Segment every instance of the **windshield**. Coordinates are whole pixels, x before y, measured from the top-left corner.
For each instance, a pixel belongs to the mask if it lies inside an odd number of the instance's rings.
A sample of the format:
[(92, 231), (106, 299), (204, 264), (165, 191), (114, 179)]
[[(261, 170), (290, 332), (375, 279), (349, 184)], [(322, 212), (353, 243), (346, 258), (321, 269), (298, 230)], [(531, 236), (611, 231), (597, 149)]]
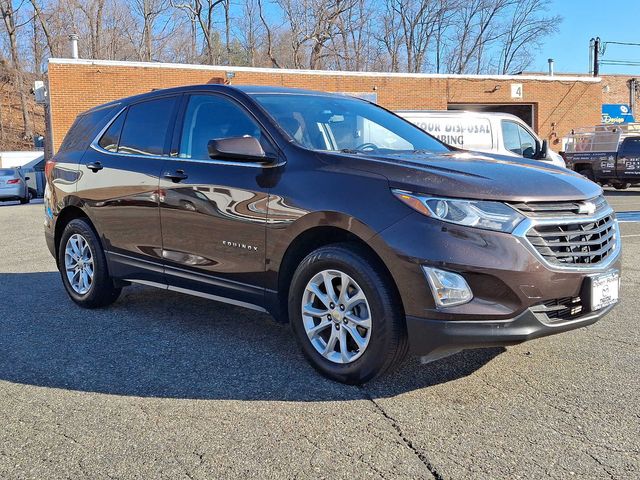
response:
[(350, 153), (367, 152), (388, 153), (424, 151), (435, 152), (447, 152), (448, 148), (432, 137), (408, 122), (372, 104), (355, 98), (323, 95), (261, 93), (251, 95), (299, 145), (310, 149), (325, 151), (340, 151)]

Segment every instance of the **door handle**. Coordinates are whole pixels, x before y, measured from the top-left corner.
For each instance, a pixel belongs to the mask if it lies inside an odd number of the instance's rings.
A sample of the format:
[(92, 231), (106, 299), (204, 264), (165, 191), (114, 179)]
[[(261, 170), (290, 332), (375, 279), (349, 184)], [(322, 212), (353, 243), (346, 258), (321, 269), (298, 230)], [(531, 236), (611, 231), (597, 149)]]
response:
[(188, 176), (184, 171), (184, 170), (179, 169), (181, 170), (176, 170), (175, 173), (168, 172), (164, 173), (163, 177), (170, 180), (175, 183), (179, 183), (179, 182), (188, 178)]
[(95, 173), (104, 168), (101, 162), (97, 161), (95, 162), (93, 162), (86, 164), (86, 167), (91, 170)]

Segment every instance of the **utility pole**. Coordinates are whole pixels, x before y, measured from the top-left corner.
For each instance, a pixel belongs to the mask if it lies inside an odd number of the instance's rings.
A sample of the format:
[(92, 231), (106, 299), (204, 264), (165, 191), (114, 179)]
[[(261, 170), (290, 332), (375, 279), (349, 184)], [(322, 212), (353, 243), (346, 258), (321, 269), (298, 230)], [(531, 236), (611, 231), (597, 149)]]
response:
[(598, 78), (599, 74), (599, 61), (600, 45), (600, 41), (601, 43), (600, 37), (596, 37), (594, 41), (593, 64), (593, 76)]
[(635, 78), (633, 78), (629, 80), (630, 99), (630, 106), (631, 112), (634, 116), (635, 118), (636, 112), (636, 97), (638, 89), (638, 80)]
[(589, 58), (588, 67), (589, 75), (593, 75), (594, 55), (594, 50), (595, 38), (591, 38), (589, 44)]

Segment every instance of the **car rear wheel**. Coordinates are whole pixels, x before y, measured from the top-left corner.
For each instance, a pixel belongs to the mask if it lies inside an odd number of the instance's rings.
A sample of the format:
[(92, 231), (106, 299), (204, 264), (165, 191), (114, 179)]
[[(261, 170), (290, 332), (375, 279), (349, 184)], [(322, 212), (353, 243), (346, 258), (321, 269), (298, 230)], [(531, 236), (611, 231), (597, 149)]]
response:
[(27, 196), (19, 199), (20, 204), (26, 204), (30, 203), (31, 198), (29, 194), (27, 194)]
[(121, 292), (121, 288), (116, 287), (109, 275), (104, 252), (97, 236), (86, 220), (82, 219), (73, 219), (65, 228), (61, 238), (58, 253), (58, 265), (65, 288), (72, 300), (79, 305), (86, 308), (94, 308), (106, 306), (116, 301)]
[(331, 379), (350, 384), (362, 384), (392, 368), (401, 362), (407, 351), (407, 341), (405, 321), (401, 306), (390, 279), (380, 273), (380, 268), (360, 249), (348, 244), (339, 244), (320, 248), (308, 255), (300, 264), (293, 276), (289, 298), (289, 316), (292, 328), (305, 356), (319, 372)]

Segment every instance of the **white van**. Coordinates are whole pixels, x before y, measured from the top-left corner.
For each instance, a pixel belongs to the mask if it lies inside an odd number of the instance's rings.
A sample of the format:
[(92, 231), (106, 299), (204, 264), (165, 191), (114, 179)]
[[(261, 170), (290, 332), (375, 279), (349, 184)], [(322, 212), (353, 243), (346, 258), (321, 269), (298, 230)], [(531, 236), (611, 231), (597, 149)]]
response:
[(565, 162), (561, 156), (549, 148), (546, 140), (541, 140), (530, 128), (525, 122), (518, 117), (510, 114), (464, 111), (396, 111), (396, 113), (419, 127), (448, 145), (468, 150), (534, 159), (565, 168)]

